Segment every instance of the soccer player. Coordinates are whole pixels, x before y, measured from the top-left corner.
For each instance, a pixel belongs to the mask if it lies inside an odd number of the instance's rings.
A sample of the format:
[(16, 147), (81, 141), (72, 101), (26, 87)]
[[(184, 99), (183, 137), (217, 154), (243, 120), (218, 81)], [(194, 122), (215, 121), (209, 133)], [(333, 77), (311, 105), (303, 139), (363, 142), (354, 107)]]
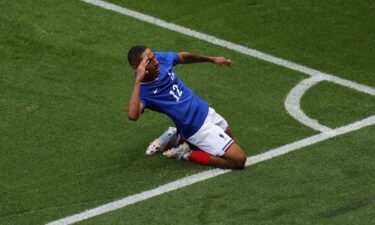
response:
[(240, 146), (234, 142), (226, 120), (216, 113), (214, 109), (210, 108), (206, 102), (200, 98), (188, 87), (179, 79), (173, 68), (176, 64), (184, 64), (200, 62), (209, 62), (222, 65), (231, 65), (231, 60), (221, 57), (212, 57), (186, 52), (153, 52), (150, 48), (143, 46), (133, 46), (128, 53), (128, 59), (129, 63), (135, 72), (135, 81), (132, 93), (128, 103), (128, 118), (134, 122), (139, 119), (145, 108), (165, 114), (173, 120), (182, 139), (198, 148), (198, 150), (190, 151), (186, 144), (178, 149), (178, 154), (172, 158), (189, 160), (200, 164), (229, 169), (243, 169), (246, 161), (246, 155)]

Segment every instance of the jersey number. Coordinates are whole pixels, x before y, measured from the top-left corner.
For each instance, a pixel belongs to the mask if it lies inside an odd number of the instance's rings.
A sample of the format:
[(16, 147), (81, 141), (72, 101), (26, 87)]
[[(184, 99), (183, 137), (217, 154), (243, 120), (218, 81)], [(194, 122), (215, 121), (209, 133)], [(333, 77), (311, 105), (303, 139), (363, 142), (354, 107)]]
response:
[(170, 95), (171, 95), (175, 98), (177, 102), (179, 101), (183, 93), (183, 91), (179, 90), (178, 86), (176, 84), (172, 86), (172, 90), (170, 90)]

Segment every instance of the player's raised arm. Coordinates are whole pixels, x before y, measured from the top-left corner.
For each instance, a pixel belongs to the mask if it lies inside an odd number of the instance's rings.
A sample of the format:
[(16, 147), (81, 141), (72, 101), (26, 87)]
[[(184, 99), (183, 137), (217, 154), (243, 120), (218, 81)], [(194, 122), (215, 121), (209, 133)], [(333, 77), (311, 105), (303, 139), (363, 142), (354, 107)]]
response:
[(228, 66), (232, 64), (232, 62), (231, 60), (224, 57), (218, 56), (220, 57), (215, 57), (202, 55), (188, 52), (180, 52), (178, 53), (179, 59), (179, 63), (184, 64), (202, 62), (209, 62), (222, 65), (228, 65)]
[(134, 121), (138, 120), (144, 107), (140, 101), (140, 85), (146, 74), (146, 68), (148, 61), (148, 60), (147, 56), (145, 56), (140, 63), (136, 70), (136, 76), (134, 85), (133, 89), (128, 105), (128, 119)]

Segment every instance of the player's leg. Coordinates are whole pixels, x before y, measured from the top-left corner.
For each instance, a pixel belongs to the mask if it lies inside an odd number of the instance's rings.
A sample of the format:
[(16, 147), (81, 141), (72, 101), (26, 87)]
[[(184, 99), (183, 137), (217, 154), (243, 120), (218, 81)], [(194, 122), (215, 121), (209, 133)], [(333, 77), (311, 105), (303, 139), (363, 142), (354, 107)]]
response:
[(203, 151), (194, 151), (189, 155), (188, 159), (194, 162), (205, 165), (209, 165), (221, 168), (230, 169), (242, 169), (246, 161), (246, 155), (242, 148), (234, 142), (232, 138), (233, 136), (229, 128), (227, 121), (217, 113), (216, 113), (214, 109), (210, 108), (209, 113), (205, 122), (201, 129), (194, 135), (186, 140), (200, 148)]
[(210, 156), (209, 165), (221, 168), (228, 169), (243, 169), (247, 158), (245, 153), (239, 145), (235, 143), (234, 142), (224, 154), (222, 157), (212, 156), (213, 155)]
[(242, 150), (240, 146), (233, 142), (233, 143), (224, 154), (223, 156), (215, 156), (205, 151), (200, 150), (196, 150), (192, 151), (187, 154), (185, 154), (183, 158), (190, 161), (200, 164), (204, 165), (208, 165), (225, 169), (243, 169), (246, 161), (246, 155), (244, 151)]
[(203, 151), (193, 151), (188, 155), (187, 159), (193, 162), (205, 165), (209, 165), (221, 168), (230, 169), (243, 169), (246, 161), (246, 155), (240, 146), (234, 142), (232, 138), (221, 129), (218, 125), (214, 124), (205, 124), (198, 132), (191, 137), (186, 140), (196, 146)]
[(163, 153), (166, 157), (177, 159), (182, 159), (194, 162), (203, 165), (208, 165), (226, 169), (243, 169), (246, 161), (246, 153), (242, 150), (240, 146), (233, 142), (232, 142), (225, 152), (223, 151), (217, 151), (216, 154), (224, 154), (221, 156), (214, 156), (215, 153), (210, 153), (206, 151), (200, 150), (198, 149), (191, 151), (186, 142), (177, 147), (167, 151)]
[(183, 159), (204, 165), (209, 165), (221, 168), (230, 169), (243, 169), (246, 161), (246, 155), (239, 145), (235, 144), (232, 138), (233, 136), (229, 129), (228, 124), (224, 118), (223, 118), (211, 108), (210, 109), (206, 121), (199, 131), (195, 134), (187, 139), (190, 144), (198, 148), (193, 151), (186, 148), (186, 145), (181, 145), (166, 152), (163, 154), (170, 158)]
[(161, 151), (162, 152), (170, 148), (175, 147), (179, 144), (180, 140), (180, 138), (178, 134), (177, 133), (177, 129), (173, 127), (169, 127), (161, 136), (157, 138), (152, 142), (151, 142), (146, 151), (146, 155), (147, 153), (148, 155), (156, 153), (157, 151)]

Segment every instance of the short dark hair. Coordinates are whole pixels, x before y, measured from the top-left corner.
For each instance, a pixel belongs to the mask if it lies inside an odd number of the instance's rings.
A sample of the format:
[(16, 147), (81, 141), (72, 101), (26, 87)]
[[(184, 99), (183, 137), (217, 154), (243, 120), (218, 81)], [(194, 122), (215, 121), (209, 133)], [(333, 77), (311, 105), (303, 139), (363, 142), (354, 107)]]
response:
[(135, 45), (137, 46), (133, 46), (128, 52), (128, 61), (130, 65), (135, 65), (137, 66), (141, 60), (141, 56), (142, 54), (148, 47), (141, 45)]

